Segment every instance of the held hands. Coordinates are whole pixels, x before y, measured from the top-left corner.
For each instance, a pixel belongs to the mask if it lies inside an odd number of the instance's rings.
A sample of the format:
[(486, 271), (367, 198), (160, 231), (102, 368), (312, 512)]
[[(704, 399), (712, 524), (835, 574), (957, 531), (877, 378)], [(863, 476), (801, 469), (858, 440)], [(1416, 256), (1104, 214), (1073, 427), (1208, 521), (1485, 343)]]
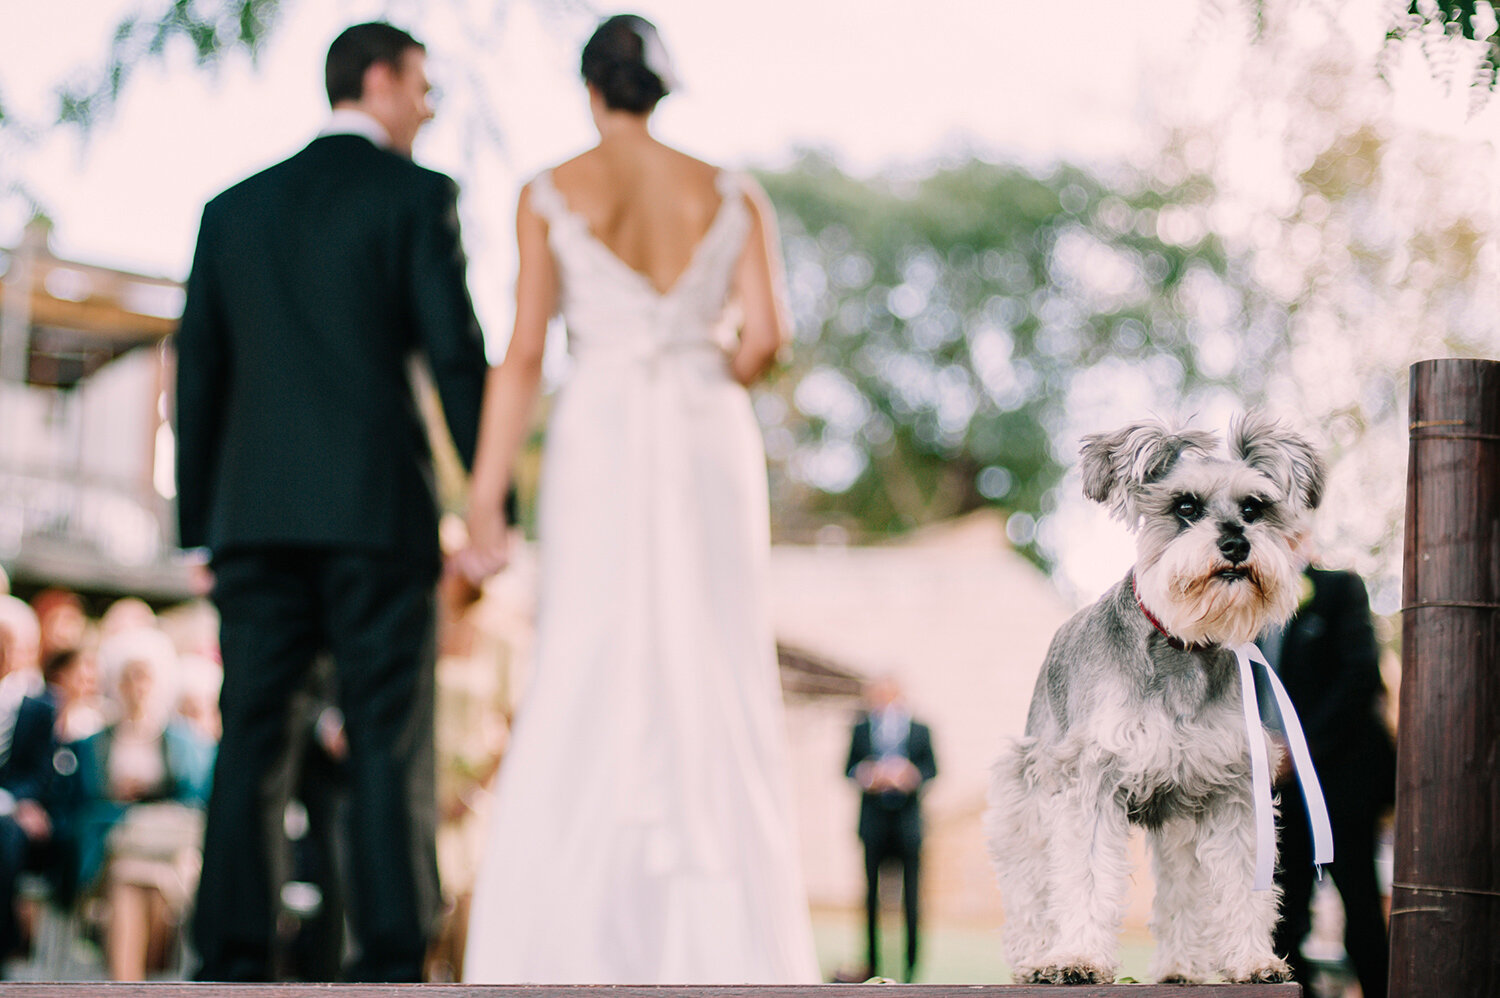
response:
[(864, 761), (856, 769), (856, 779), (862, 788), (869, 792), (897, 791), (903, 793), (912, 793), (921, 783), (921, 773), (910, 760), (898, 756)]
[(503, 570), (509, 563), (509, 537), (503, 514), (497, 503), (492, 510), (485, 503), (483, 508), (471, 508), (467, 518), (467, 542), (449, 561), (449, 568), (463, 582), (477, 589), (484, 581)]
[(46, 812), (38, 802), (28, 799), (23, 799), (15, 802), (14, 819), (28, 839), (34, 842), (47, 841), (51, 836), (51, 822)]
[(483, 578), (478, 575), (479, 570), (470, 563), (469, 550), (465, 549), (448, 556), (445, 560), (439, 585), (441, 597), (445, 605), (457, 613), (461, 613), (477, 602), (482, 595)]
[(902, 757), (894, 757), (887, 760), (882, 764), (885, 771), (882, 776), (891, 789), (904, 793), (910, 793), (916, 790), (922, 780), (920, 772), (910, 760)]

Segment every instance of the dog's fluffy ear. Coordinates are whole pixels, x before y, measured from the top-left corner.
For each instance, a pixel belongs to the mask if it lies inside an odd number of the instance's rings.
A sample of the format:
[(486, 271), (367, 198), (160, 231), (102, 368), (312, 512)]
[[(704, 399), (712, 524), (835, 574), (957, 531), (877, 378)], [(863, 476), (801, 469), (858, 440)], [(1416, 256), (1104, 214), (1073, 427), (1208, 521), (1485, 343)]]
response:
[(1311, 511), (1321, 503), (1326, 473), (1323, 461), (1318, 453), (1306, 439), (1263, 413), (1251, 412), (1238, 419), (1231, 426), (1231, 454), (1275, 481), (1290, 501)]
[(1167, 475), (1179, 459), (1190, 451), (1206, 455), (1217, 446), (1217, 438), (1211, 433), (1199, 431), (1173, 431), (1160, 422), (1152, 421), (1129, 425), (1113, 433), (1088, 435), (1083, 438), (1080, 465), (1085, 496), (1110, 508), (1111, 514), (1131, 524), (1139, 517), (1135, 502), (1143, 488)]

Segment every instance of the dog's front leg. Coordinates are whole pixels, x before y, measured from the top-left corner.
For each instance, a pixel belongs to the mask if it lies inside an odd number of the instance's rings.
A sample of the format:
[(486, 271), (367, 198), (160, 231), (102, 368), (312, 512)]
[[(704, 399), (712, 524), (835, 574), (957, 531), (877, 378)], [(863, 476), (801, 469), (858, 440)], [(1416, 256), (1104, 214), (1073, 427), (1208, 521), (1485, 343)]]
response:
[(1047, 824), (1051, 833), (1047, 848), (1048, 875), (1053, 887), (1048, 896), (1049, 920), (1055, 931), (1037, 978), (1045, 982), (1072, 984), (1113, 982), (1116, 970), (1117, 942), (1125, 907), (1129, 870), (1127, 817), (1124, 809), (1105, 788), (1103, 774), (1096, 770), (1062, 789), (1048, 803), (1055, 810)]
[(1050, 940), (1056, 934), (1048, 922), (1047, 844), (1050, 830), (1044, 825), (1047, 800), (1035, 785), (1047, 779), (1040, 775), (1046, 767), (1045, 753), (1036, 753), (1034, 738), (1006, 748), (993, 768), (988, 810), (985, 817), (986, 832), (1002, 895), (1005, 917), (1002, 935), (1004, 957), (1017, 983), (1035, 983)]
[(1272, 949), (1272, 935), (1277, 919), (1278, 889), (1253, 890), (1256, 855), (1255, 817), (1248, 781), (1244, 781), (1212, 802), (1199, 820), (1199, 843), (1197, 851), (1207, 895), (1203, 899), (1203, 959), (1218, 967), (1226, 981), (1268, 983), (1290, 980), (1290, 968)]
[(1200, 824), (1194, 817), (1174, 817), (1148, 831), (1155, 885), (1150, 929), (1157, 944), (1150, 974), (1160, 983), (1200, 983), (1208, 979), (1219, 967), (1217, 954), (1206, 950), (1203, 940), (1207, 927), (1201, 906), (1209, 891), (1205, 875), (1198, 858)]

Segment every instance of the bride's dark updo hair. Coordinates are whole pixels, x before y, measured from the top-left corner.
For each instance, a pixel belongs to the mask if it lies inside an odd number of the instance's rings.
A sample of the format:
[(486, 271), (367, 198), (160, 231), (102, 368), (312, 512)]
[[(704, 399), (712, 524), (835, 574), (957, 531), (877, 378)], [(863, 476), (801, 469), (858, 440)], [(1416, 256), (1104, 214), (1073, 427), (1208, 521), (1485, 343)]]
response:
[(655, 50), (664, 54), (655, 26), (644, 18), (635, 15), (623, 14), (609, 17), (601, 23), (582, 51), (581, 69), (584, 80), (598, 89), (609, 109), (641, 114), (651, 112), (659, 100), (669, 92), (669, 85), (648, 65), (647, 38), (653, 42)]

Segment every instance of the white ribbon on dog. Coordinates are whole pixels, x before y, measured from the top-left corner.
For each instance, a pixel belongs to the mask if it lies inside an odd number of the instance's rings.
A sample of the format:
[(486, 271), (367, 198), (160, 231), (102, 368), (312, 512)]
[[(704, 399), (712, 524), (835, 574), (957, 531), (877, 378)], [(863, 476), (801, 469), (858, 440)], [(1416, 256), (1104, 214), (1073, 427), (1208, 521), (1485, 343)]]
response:
[(1267, 750), (1260, 720), (1251, 663), (1259, 664), (1267, 677), (1277, 702), (1311, 825), (1314, 849), (1314, 864), (1319, 867), (1333, 861), (1333, 840), (1326, 804), (1297, 714), (1280, 680), (1259, 649), (1252, 641), (1232, 648), (1239, 665), (1246, 730), (1251, 752), (1257, 843), (1254, 890), (1266, 890), (1272, 886), (1275, 851), (1275, 831)]

